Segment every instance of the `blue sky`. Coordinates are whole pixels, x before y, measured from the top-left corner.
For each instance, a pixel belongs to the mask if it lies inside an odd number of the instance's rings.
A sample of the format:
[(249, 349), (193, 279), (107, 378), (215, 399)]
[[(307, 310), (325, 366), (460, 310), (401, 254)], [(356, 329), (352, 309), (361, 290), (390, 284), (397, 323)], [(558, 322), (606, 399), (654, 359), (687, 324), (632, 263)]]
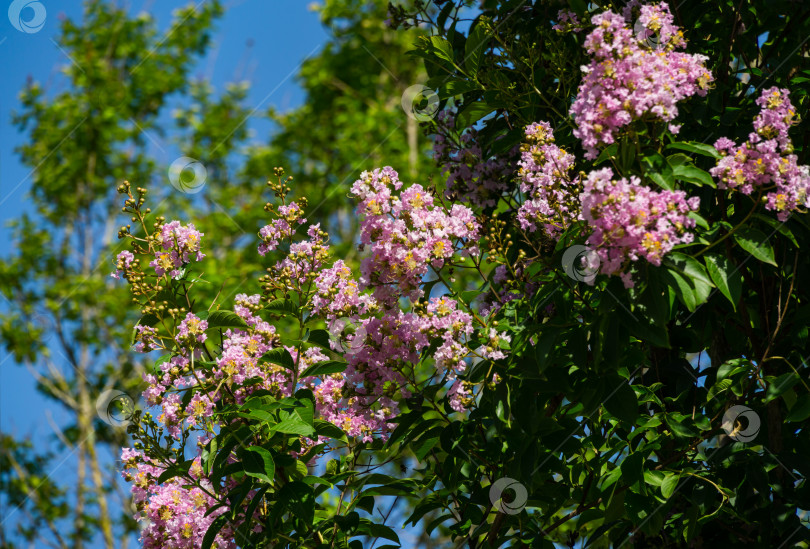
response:
[[(284, 110), (298, 106), (304, 98), (294, 79), (299, 63), (309, 55), (317, 53), (327, 37), (316, 13), (308, 9), (308, 3), (299, 1), (269, 2), (265, 0), (229, 0), (225, 15), (217, 24), (210, 53), (196, 65), (192, 78), (209, 78), (216, 91), (222, 91), (228, 82), (250, 79), (251, 85), (247, 105), (265, 110), (269, 105)], [(43, 0), (47, 13), (46, 23), (39, 32), (28, 34), (17, 31), (10, 23), (4, 10), (0, 10), (0, 57), (5, 68), (4, 81), (0, 91), (0, 219), (0, 255), (7, 256), (12, 250), (11, 233), (6, 223), (24, 211), (32, 211), (26, 194), (30, 186), (29, 168), (21, 164), (13, 150), (26, 140), (11, 124), (11, 115), (18, 107), (18, 94), (29, 78), (44, 84), (49, 92), (61, 91), (65, 85), (59, 69), (72, 61), (55, 44), (61, 17), (79, 19), (82, 12), (81, 0), (50, 2)], [(43, 414), (35, 413), (46, 405), (34, 390), (32, 378), (25, 369), (12, 364), (13, 359), (7, 359), (0, 368), (0, 429), (21, 435), (51, 433)], [(168, 29), (172, 10), (189, 2), (174, 0), (132, 0), (128, 3), (132, 13), (147, 11), (155, 16), (161, 29)], [(174, 157), (172, 148), (165, 144), (160, 148), (153, 146), (151, 151), (159, 162), (169, 163)], [(270, 125), (248, 122), (258, 138), (264, 138)]]
[[(271, 106), (283, 111), (299, 105), (304, 97), (294, 78), (302, 60), (318, 52), (328, 37), (316, 14), (309, 9), (309, 2), (294, 0), (270, 2), (266, 0), (225, 0), (225, 15), (216, 25), (209, 54), (197, 64), (190, 76), (209, 80), (216, 92), (221, 92), (228, 82), (247, 80), (252, 84), (246, 104), (260, 112)], [(64, 16), (78, 21), (82, 16), (81, 0), (40, 0), (46, 11), (44, 26), (37, 32), (28, 34), (15, 29), (6, 13), (10, 0), (6, 0), (0, 13), (0, 61), (5, 68), (0, 94), (0, 252), (4, 258), (12, 252), (11, 233), (6, 223), (26, 211), (32, 211), (27, 195), (30, 185), (30, 169), (20, 163), (13, 150), (27, 138), (11, 125), (11, 115), (18, 107), (18, 94), (29, 78), (41, 83), (50, 94), (62, 91), (66, 84), (60, 72), (61, 67), (72, 62), (56, 44), (60, 21)], [(53, 429), (49, 426), (48, 413), (60, 425), (62, 409), (39, 396), (30, 373), (0, 352), (0, 430), (21, 437), (30, 436), (38, 445), (53, 439)], [(119, 0), (133, 15), (146, 11), (154, 16), (163, 32), (168, 30), (173, 10), (188, 4), (187, 0)], [(179, 155), (169, 144), (150, 150), (158, 162), (168, 164)], [(265, 138), (270, 127), (267, 122), (248, 121), (248, 125), (259, 139)], [(73, 468), (68, 460), (62, 469), (67, 476)], [(23, 19), (30, 19), (33, 11), (23, 12)]]

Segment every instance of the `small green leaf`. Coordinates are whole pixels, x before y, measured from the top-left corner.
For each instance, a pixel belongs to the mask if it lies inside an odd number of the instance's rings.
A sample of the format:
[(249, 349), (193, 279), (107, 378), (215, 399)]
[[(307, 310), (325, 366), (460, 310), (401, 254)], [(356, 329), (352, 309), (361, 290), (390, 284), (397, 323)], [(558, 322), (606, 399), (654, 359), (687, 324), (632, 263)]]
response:
[(467, 105), (459, 114), (457, 118), (457, 128), (461, 130), (472, 126), (481, 119), (496, 109), (481, 100)]
[(665, 148), (672, 149), (683, 150), (697, 154), (710, 157), (718, 160), (721, 156), (713, 146), (704, 143), (694, 142), (673, 142)]
[(708, 298), (714, 285), (706, 270), (701, 263), (692, 257), (679, 252), (672, 252), (666, 257), (666, 262), (669, 267), (676, 270), (681, 274), (687, 277), (694, 290), (694, 294), (697, 306), (704, 303)]
[(208, 325), (208, 329), (218, 328), (223, 329), (233, 328), (240, 329), (247, 329), (248, 327), (244, 320), (232, 311), (222, 310), (218, 310), (210, 313), (207, 320)]
[(668, 414), (665, 419), (667, 424), (675, 435), (679, 437), (690, 438), (695, 436), (698, 434), (691, 427), (685, 424), (686, 417), (680, 414), (676, 414)]
[(788, 422), (801, 422), (810, 417), (810, 394), (804, 393), (790, 409), (785, 419)]
[(307, 524), (311, 524), (314, 518), (315, 504), (315, 500), (313, 490), (310, 486), (300, 481), (294, 481), (284, 485), (279, 491), (278, 494), (277, 509), (273, 509), (274, 513), (281, 513), (288, 508), (295, 517), (302, 520)]
[(674, 190), (675, 188), (672, 179), (671, 173), (667, 171), (667, 175), (655, 172), (649, 172), (647, 175), (650, 179), (660, 187), (666, 190)]
[(630, 454), (622, 461), (620, 467), (622, 474), (622, 480), (629, 485), (635, 484), (643, 479), (643, 466), (646, 460), (645, 456), (642, 452), (638, 451)]
[(436, 35), (430, 37), (430, 41), (434, 53), (439, 57), (449, 62), (453, 63), (454, 59), (454, 55), (452, 45), (444, 38)]
[(314, 425), (315, 431), (319, 436), (323, 436), (344, 442), (348, 441), (346, 434), (339, 428), (331, 422), (323, 420), (315, 420)]
[(272, 456), (268, 450), (257, 446), (253, 446), (240, 451), (239, 454), (246, 474), (252, 477), (256, 478), (272, 484), (275, 473), (275, 465)]
[(593, 165), (597, 165), (607, 160), (614, 159), (618, 153), (619, 145), (618, 143), (614, 143), (602, 150)]
[(283, 366), (284, 367), (290, 370), (295, 370), (295, 364), (293, 359), (289, 352), (283, 347), (276, 347), (265, 353), (260, 360)]
[(610, 414), (623, 421), (629, 423), (633, 424), (638, 416), (638, 401), (635, 393), (626, 380), (623, 380), (613, 394), (604, 401), (604, 406)]
[(319, 347), (327, 350), (331, 350), (330, 341), (330, 335), (328, 331), (323, 329), (315, 329), (310, 331), (307, 340), (310, 343)]
[(489, 37), (486, 28), (486, 20), (481, 19), (475, 25), (469, 34), (465, 44), (465, 66), (470, 76), (475, 77), (478, 71)]
[(763, 403), (767, 403), (775, 399), (793, 387), (799, 380), (798, 376), (793, 372), (788, 372), (774, 379), (768, 385), (765, 398), (763, 399)]
[(726, 257), (718, 254), (706, 255), (704, 259), (709, 275), (717, 288), (730, 302), (736, 312), (736, 305), (740, 300), (742, 288), (742, 277), (739, 269), (734, 267)]
[(301, 374), (301, 378), (313, 376), (326, 375), (337, 373), (342, 373), (347, 368), (347, 362), (329, 360), (317, 363), (309, 367)]
[(282, 433), (306, 436), (311, 436), (316, 432), (313, 426), (307, 423), (297, 415), (291, 415), (291, 416), (270, 427), (271, 430)]
[(287, 299), (275, 299), (267, 304), (264, 309), (272, 314), (280, 316), (295, 315), (298, 313), (297, 309), (293, 302)]
[(774, 250), (768, 241), (768, 237), (759, 230), (752, 228), (742, 228), (733, 234), (736, 242), (746, 251), (755, 258), (765, 263), (777, 266), (774, 257)]
[(673, 167), (673, 176), (677, 179), (695, 184), (700, 186), (705, 185), (712, 187), (716, 187), (716, 184), (709, 173), (692, 165), (681, 164)]
[(175, 464), (165, 469), (157, 479), (157, 483), (160, 484), (172, 478), (183, 475), (188, 472), (189, 469), (193, 462), (193, 460), (187, 460)]
[(227, 515), (220, 515), (211, 523), (202, 540), (201, 549), (211, 549), (214, 542), (221, 529), (224, 527), (227, 522)]
[(678, 485), (680, 478), (679, 474), (672, 473), (668, 473), (664, 479), (661, 484), (661, 493), (664, 498), (669, 499), (673, 494)]

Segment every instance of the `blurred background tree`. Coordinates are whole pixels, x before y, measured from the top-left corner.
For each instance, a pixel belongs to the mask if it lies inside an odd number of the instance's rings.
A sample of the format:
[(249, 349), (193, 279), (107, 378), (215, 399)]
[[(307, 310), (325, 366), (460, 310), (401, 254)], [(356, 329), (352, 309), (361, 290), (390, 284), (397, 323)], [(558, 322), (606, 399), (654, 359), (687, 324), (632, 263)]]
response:
[[(114, 459), (127, 441), (125, 430), (100, 420), (96, 400), (111, 388), (139, 396), (142, 372), (155, 360), (122, 346), (137, 320), (125, 289), (109, 278), (114, 254), (123, 249), (115, 235), (122, 220), (116, 187), (125, 180), (150, 189), (155, 214), (193, 221), (203, 233), (216, 234), (221, 247), (208, 250), (204, 280), (213, 297), (227, 281), (230, 295), (220, 295), (220, 302), (228, 302), (236, 292), (256, 292), (243, 273), (261, 271), (254, 234), (264, 224), (262, 206), (269, 198), (265, 183), (278, 165), (295, 177), (294, 196), (309, 198), (309, 220), (320, 221), (333, 235), (333, 247), (349, 252), (356, 224), (346, 193), (361, 171), (383, 164), (395, 166), (406, 178), (428, 178), (435, 170), (427, 140), (399, 104), (404, 90), (425, 80), (420, 65), (405, 56), (419, 31), (396, 32), (383, 26), (387, 6), (381, 1), (329, 0), (317, 8), (330, 40), (302, 64), (296, 78), (306, 97), (301, 106), (286, 112), (247, 105), (248, 82), (236, 82), (217, 95), (211, 81), (189, 78), (195, 63), (210, 50), (215, 21), (224, 11), (217, 1), (176, 10), (169, 32), (163, 35), (151, 15), (133, 15), (113, 2), (87, 0), (81, 21), (63, 20), (57, 44), (73, 62), (64, 68), (65, 88), (58, 93), (32, 80), (22, 91), (13, 122), (28, 137), (17, 153), (31, 172), (29, 199), (36, 210), (13, 219), (13, 252), (0, 260), (0, 289), (10, 304), (0, 315), (0, 337), (6, 350), (36, 378), (38, 390), (66, 410), (53, 446), (67, 448), (77, 464), (73, 474), (52, 474), (63, 463), (48, 450), (4, 434), (0, 448), (0, 500), (3, 504), (0, 545), (10, 548), (25, 545), (64, 547), (125, 547), (137, 531)], [(207, 173), (202, 190), (195, 194), (182, 193), (167, 183), (167, 169), (150, 154), (151, 135), (168, 136), (184, 155), (200, 161)], [(269, 118), (274, 127), (263, 142), (250, 141), (250, 119)], [(174, 103), (183, 105), (168, 117), (166, 112)]]

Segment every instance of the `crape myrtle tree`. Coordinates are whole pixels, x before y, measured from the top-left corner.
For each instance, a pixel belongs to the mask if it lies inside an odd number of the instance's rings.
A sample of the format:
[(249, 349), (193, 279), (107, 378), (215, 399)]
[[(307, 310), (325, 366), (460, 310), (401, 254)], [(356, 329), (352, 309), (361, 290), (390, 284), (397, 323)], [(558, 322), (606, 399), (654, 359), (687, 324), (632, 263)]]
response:
[[(414, 525), (428, 533), (445, 527), (458, 547), (706, 547), (802, 547), (808, 542), (807, 436), (810, 397), (805, 360), (808, 312), (799, 275), (807, 270), (809, 169), (805, 163), (808, 66), (806, 14), (796, 2), (685, 2), (678, 3), (484, 2), (473, 12), (464, 1), (390, 7), (388, 25), (429, 30), (415, 45), (437, 99), (416, 107), (431, 132), (442, 179), (408, 178), (385, 164), (359, 174), (350, 189), (360, 229), (356, 270), (334, 251), (325, 226), (308, 217), (296, 181), (275, 168), (255, 245), (262, 269), (232, 297), (198, 298), (204, 256), (217, 253), (219, 234), (199, 231), (191, 219), (169, 220), (149, 214), (146, 188), (125, 182), (119, 188), (132, 223), (120, 235), (128, 247), (114, 258), (115, 276), (126, 281), (142, 315), (134, 330), (139, 350), (161, 353), (145, 379), (144, 406), (130, 417), (134, 447), (123, 450), (124, 477), (131, 484), (144, 547), (398, 547), (400, 526)], [(391, 499), (412, 502), (408, 517), (389, 513)], [(387, 465), (405, 456), (407, 466), (392, 474)]]
[[(305, 92), (304, 104), (286, 113), (275, 113), (273, 134), (248, 144), (250, 117), (266, 116), (247, 101), (248, 84), (234, 83), (219, 91), (203, 80), (189, 80), (193, 64), (210, 48), (215, 19), (223, 13), (219, 3), (191, 4), (176, 13), (172, 22), (158, 22), (148, 15), (130, 13), (111, 2), (88, 1), (81, 21), (64, 20), (57, 43), (72, 59), (55, 89), (32, 82), (22, 93), (16, 121), (30, 139), (18, 152), (32, 171), (30, 194), (35, 213), (15, 220), (14, 252), (0, 262), (0, 287), (11, 304), (0, 322), (4, 347), (36, 376), (39, 390), (66, 409), (68, 421), (59, 424), (53, 447), (43, 448), (4, 434), (0, 446), (0, 497), (3, 503), (0, 545), (11, 548), (23, 542), (62, 547), (80, 547), (99, 543), (108, 548), (125, 546), (139, 525), (133, 520), (130, 494), (120, 486), (120, 447), (130, 445), (124, 426), (130, 399), (144, 391), (143, 373), (154, 361), (132, 350), (132, 325), (140, 319), (126, 290), (109, 277), (109, 257), (124, 248), (116, 238), (122, 206), (116, 188), (124, 178), (152, 183), (154, 215), (193, 216), (201, 230), (218, 235), (222, 246), (212, 254), (194, 291), (200, 299), (213, 300), (220, 291), (226, 297), (262, 265), (250, 233), (266, 213), (254, 207), (265, 189), (255, 181), (258, 173), (265, 181), (273, 158), (308, 158), (322, 166), (341, 158), (340, 171), (348, 173), (358, 147), (405, 165), (415, 158), (413, 169), (424, 173), (436, 167), (427, 154), (431, 144), (422, 135), (392, 132), (406, 122), (391, 111), (403, 112), (399, 100), (403, 88), (425, 78), (423, 67), (403, 62), (418, 30), (402, 33), (382, 25), (387, 6), (381, 2), (355, 10), (359, 3), (328, 1), (322, 8), (330, 39), (300, 68), (298, 78)], [(344, 199), (347, 187), (337, 190), (314, 178), (302, 186), (313, 203), (310, 217), (335, 227), (348, 209)], [(341, 91), (316, 93), (318, 78), (341, 63), (369, 79), (349, 78)], [(391, 138), (385, 142), (370, 130), (336, 142), (328, 150), (320, 145), (343, 132), (354, 132), (359, 121)], [(186, 159), (167, 176), (166, 155), (173, 141)], [(298, 117), (303, 110), (319, 118), (318, 130), (299, 131)], [(329, 117), (337, 100), (343, 101), (344, 118)], [(353, 118), (371, 100), (375, 108)], [(394, 69), (392, 78), (380, 61)], [(363, 24), (373, 14), (376, 25)], [(204, 177), (193, 170), (205, 167)]]

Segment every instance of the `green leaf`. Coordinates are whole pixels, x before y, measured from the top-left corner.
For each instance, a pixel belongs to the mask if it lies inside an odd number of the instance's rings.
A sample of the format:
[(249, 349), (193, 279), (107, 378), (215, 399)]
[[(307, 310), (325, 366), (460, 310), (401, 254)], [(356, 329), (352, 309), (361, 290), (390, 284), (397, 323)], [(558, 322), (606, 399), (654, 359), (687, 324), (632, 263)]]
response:
[(664, 498), (669, 499), (673, 494), (678, 485), (680, 477), (678, 474), (672, 473), (667, 473), (664, 479), (661, 484), (661, 493)]
[(361, 523), (368, 535), (374, 538), (381, 538), (398, 543), (401, 543), (396, 533), (389, 527), (382, 524), (377, 524), (362, 518)]
[(331, 350), (330, 341), (330, 335), (328, 331), (323, 329), (315, 329), (310, 331), (307, 340), (310, 343), (326, 350)]
[(446, 77), (442, 77), (437, 80), (438, 84), (431, 86), (429, 82), (426, 86), (432, 89), (437, 89), (438, 96), (440, 100), (465, 94), (479, 88), (478, 84), (472, 81), (452, 79), (447, 81)]
[(183, 475), (188, 472), (189, 469), (193, 462), (193, 460), (186, 460), (175, 464), (165, 469), (158, 478), (157, 484), (161, 484), (166, 481), (172, 478)]
[(681, 164), (673, 167), (673, 176), (677, 179), (695, 184), (699, 186), (706, 185), (712, 187), (716, 187), (716, 184), (709, 173), (696, 167), (697, 166)]
[(297, 315), (298, 311), (294, 303), (288, 299), (275, 299), (267, 304), (264, 309), (272, 314), (280, 316)]
[(432, 51), (440, 58), (453, 63), (454, 59), (454, 55), (452, 45), (443, 37), (437, 35), (430, 37), (430, 42), (432, 47)]
[(703, 217), (696, 212), (692, 211), (693, 212), (689, 212), (688, 217), (695, 220), (697, 226), (708, 230), (710, 229), (710, 226), (704, 217)]
[(788, 372), (774, 379), (768, 385), (765, 398), (763, 399), (763, 403), (767, 403), (775, 399), (793, 387), (799, 380), (798, 376), (793, 372)]
[(741, 228), (733, 235), (736, 242), (746, 251), (755, 258), (765, 263), (777, 266), (774, 257), (774, 250), (768, 241), (768, 237), (759, 230), (752, 228)]
[(260, 360), (283, 366), (284, 367), (290, 370), (295, 370), (295, 364), (293, 359), (289, 352), (283, 347), (277, 347), (265, 353)]
[(465, 67), (469, 74), (473, 77), (477, 75), (489, 37), (486, 28), (486, 21), (481, 18), (470, 32), (465, 44)]
[(660, 187), (666, 190), (676, 190), (672, 180), (671, 174), (667, 173), (668, 176), (655, 172), (648, 172), (647, 176), (655, 183)]
[(667, 424), (675, 435), (679, 437), (690, 438), (695, 436), (698, 434), (691, 427), (685, 424), (687, 417), (680, 414), (674, 413), (672, 414), (667, 414), (665, 418)]
[(315, 420), (314, 424), (316, 435), (323, 436), (345, 442), (349, 441), (346, 434), (339, 428), (331, 422), (323, 420)]
[(271, 454), (267, 449), (257, 446), (253, 446), (240, 451), (239, 453), (246, 474), (269, 483), (273, 482), (275, 471), (275, 464)]
[(626, 380), (622, 379), (619, 386), (612, 395), (604, 401), (604, 406), (609, 413), (622, 421), (630, 423), (634, 423), (639, 414), (638, 409), (639, 404), (635, 393)]
[(645, 456), (642, 452), (638, 451), (630, 454), (622, 461), (620, 467), (622, 475), (622, 479), (626, 484), (631, 485), (635, 484), (643, 479), (643, 466), (645, 461)]
[(608, 522), (621, 518), (624, 514), (624, 508), (625, 492), (623, 491), (616, 493), (614, 488), (614, 492), (606, 506), (605, 513), (605, 521)]
[(714, 397), (721, 393), (726, 391), (733, 385), (734, 381), (731, 379), (723, 379), (718, 381), (713, 385), (712, 385), (708, 391), (706, 400), (708, 402), (714, 399)]
[(222, 310), (218, 310), (210, 313), (207, 320), (208, 324), (208, 329), (218, 328), (223, 329), (233, 328), (238, 329), (247, 329), (248, 327), (244, 320), (232, 311)]
[(331, 360), (330, 360), (317, 363), (309, 367), (301, 374), (301, 378), (312, 376), (327, 375), (337, 373), (342, 373), (348, 367), (346, 362)]
[(713, 254), (704, 256), (704, 260), (709, 274), (717, 289), (730, 301), (734, 310), (736, 311), (736, 305), (740, 300), (742, 288), (742, 278), (741, 274), (726, 257), (718, 254)]
[(722, 158), (717, 150), (712, 146), (704, 143), (694, 142), (673, 142), (665, 148), (670, 149), (674, 149), (687, 151), (716, 159)]
[(456, 127), (460, 131), (473, 125), (481, 119), (495, 110), (494, 108), (482, 101), (478, 101), (467, 105), (459, 114), (457, 118), (457, 123)]
[(212, 546), (218, 534), (227, 522), (227, 518), (226, 515), (220, 515), (211, 523), (202, 540), (201, 549), (211, 549)]
[(751, 217), (758, 219), (771, 226), (771, 228), (778, 232), (782, 235), (789, 239), (797, 249), (801, 246), (787, 224), (778, 220), (770, 215), (755, 214)]
[(785, 418), (785, 421), (790, 422), (801, 422), (810, 417), (810, 394), (805, 393), (800, 397), (798, 399), (794, 405), (790, 408), (789, 412)]
[(295, 517), (302, 520), (307, 524), (311, 524), (314, 518), (315, 504), (313, 489), (306, 484), (300, 481), (294, 481), (285, 485), (279, 490), (278, 495), (277, 507), (282, 509), (274, 509), (274, 512), (283, 512), (283, 509), (289, 509)]
[(714, 285), (702, 264), (693, 258), (682, 253), (674, 252), (668, 255), (664, 262), (667, 268), (665, 272), (665, 278), (687, 308), (692, 312), (701, 304), (707, 300)]
[(291, 416), (270, 427), (271, 431), (304, 436), (311, 436), (316, 432), (313, 426), (302, 419), (297, 415), (291, 415)]
[(595, 166), (607, 160), (614, 159), (618, 153), (619, 145), (618, 143), (613, 143), (601, 151), (601, 152), (594, 163)]

